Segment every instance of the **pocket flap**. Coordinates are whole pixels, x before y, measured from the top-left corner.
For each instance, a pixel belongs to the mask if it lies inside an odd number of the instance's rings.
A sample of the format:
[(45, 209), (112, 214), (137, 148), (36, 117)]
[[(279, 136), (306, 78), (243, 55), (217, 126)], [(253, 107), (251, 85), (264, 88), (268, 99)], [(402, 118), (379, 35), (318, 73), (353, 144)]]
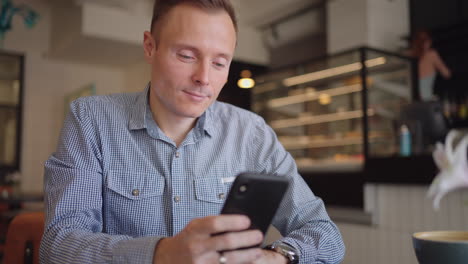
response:
[(155, 174), (147, 174), (139, 172), (131, 173), (133, 172), (123, 172), (110, 170), (107, 175), (107, 187), (113, 191), (121, 195), (133, 200), (137, 200), (159, 195), (163, 195), (165, 183), (165, 179), (163, 176)]
[(233, 182), (223, 182), (221, 178), (200, 178), (195, 180), (195, 193), (198, 200), (206, 201), (216, 203), (224, 203), (225, 199), (229, 192)]

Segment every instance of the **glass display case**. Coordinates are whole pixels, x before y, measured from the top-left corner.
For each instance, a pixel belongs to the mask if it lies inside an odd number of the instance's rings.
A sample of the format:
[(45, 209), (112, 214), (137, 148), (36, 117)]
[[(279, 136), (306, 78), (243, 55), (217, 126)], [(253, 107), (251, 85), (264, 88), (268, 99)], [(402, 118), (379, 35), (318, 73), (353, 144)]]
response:
[(253, 88), (252, 107), (255, 112), (261, 115), (276, 132), (280, 141), (296, 160), (300, 171), (315, 170), (342, 170), (346, 171), (362, 169), (364, 161), (369, 155), (379, 157), (396, 155), (399, 150), (399, 117), (401, 108), (411, 102), (414, 95), (412, 87), (416, 87), (415, 72), (415, 61), (407, 57), (371, 48), (363, 47), (325, 58), (270, 72), (256, 78), (257, 85)]
[(23, 65), (23, 55), (0, 53), (0, 173), (17, 170), (19, 169), (19, 160), (21, 121), (22, 95)]

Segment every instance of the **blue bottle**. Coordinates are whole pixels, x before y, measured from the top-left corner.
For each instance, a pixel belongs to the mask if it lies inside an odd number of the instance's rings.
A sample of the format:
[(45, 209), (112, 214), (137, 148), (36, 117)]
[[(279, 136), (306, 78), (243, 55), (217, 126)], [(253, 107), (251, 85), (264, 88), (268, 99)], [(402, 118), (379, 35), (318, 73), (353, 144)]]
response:
[(400, 129), (400, 155), (406, 157), (411, 155), (411, 135), (409, 130), (407, 126), (406, 125), (402, 125)]

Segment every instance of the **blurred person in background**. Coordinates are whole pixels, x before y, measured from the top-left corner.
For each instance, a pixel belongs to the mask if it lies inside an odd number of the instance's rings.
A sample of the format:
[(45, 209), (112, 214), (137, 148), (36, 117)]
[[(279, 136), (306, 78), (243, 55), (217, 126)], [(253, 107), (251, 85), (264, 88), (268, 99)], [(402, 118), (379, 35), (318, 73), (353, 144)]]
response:
[(440, 73), (445, 79), (449, 79), (451, 76), (451, 72), (442, 59), (437, 51), (432, 46), (432, 39), (430, 35), (427, 31), (418, 31), (412, 40), (411, 46), (410, 55), (418, 59), (418, 65), (419, 85), (418, 90), (421, 101), (428, 101), (433, 99), (433, 88), (437, 73)]

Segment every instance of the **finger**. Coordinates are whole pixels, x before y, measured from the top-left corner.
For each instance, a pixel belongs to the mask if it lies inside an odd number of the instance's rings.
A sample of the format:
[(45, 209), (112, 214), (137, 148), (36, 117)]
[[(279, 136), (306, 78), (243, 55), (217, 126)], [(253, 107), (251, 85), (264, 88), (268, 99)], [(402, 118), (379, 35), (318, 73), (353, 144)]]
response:
[(203, 234), (210, 235), (225, 232), (239, 231), (247, 229), (250, 225), (250, 220), (247, 216), (239, 215), (221, 215), (217, 216), (210, 216), (193, 220), (187, 227), (187, 231), (191, 233), (199, 234)]
[(251, 263), (255, 261), (260, 258), (263, 254), (262, 250), (258, 248), (252, 248), (254, 249), (250, 249), (231, 251), (223, 253), (223, 255), (226, 259), (228, 264), (230, 264)]
[(225, 233), (221, 235), (214, 236), (207, 240), (207, 247), (212, 250), (219, 251), (233, 250), (241, 248), (251, 247), (259, 245), (263, 240), (263, 234), (258, 230), (250, 230), (246, 231), (232, 232)]

